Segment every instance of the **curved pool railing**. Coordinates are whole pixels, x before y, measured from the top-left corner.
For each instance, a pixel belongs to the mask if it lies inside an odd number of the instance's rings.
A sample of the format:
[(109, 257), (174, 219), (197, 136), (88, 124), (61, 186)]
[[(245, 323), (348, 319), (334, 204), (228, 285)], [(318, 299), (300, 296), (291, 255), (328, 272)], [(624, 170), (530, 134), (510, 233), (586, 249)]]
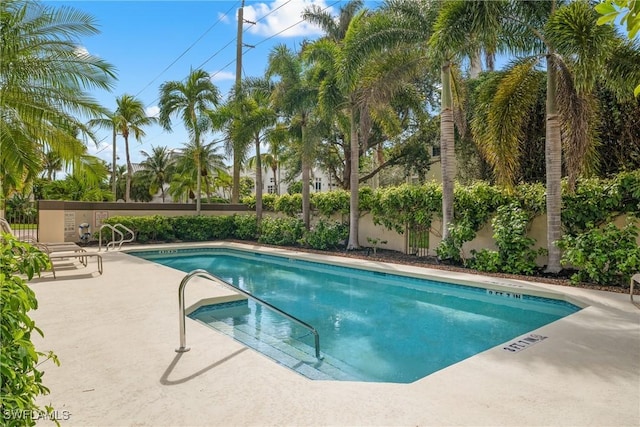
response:
[[(106, 250), (108, 251), (111, 245), (113, 249), (117, 244), (119, 250), (123, 243), (127, 243), (135, 241), (135, 233), (130, 229), (122, 224), (118, 223), (114, 225), (107, 224), (103, 224), (100, 228), (99, 233), (99, 247), (98, 251), (100, 252), (102, 247), (102, 231), (104, 228), (108, 228), (112, 230), (114, 234), (114, 239), (106, 244)], [(132, 236), (129, 238), (125, 239), (123, 232), (118, 229), (118, 227), (122, 228), (127, 233)], [(120, 237), (119, 241), (115, 239), (115, 236), (116, 232)]]
[(202, 269), (198, 269), (192, 271), (185, 276), (180, 283), (178, 291), (180, 347), (175, 350), (177, 352), (186, 352), (190, 350), (186, 345), (186, 335), (184, 294), (187, 283), (194, 277), (201, 277), (209, 279), (243, 295), (249, 299), (263, 306), (288, 319), (308, 330), (314, 335), (315, 355), (316, 359), (321, 359), (320, 352), (320, 341), (318, 332), (314, 327), (299, 319), (287, 313), (267, 302), (242, 289), (238, 288), (218, 277)]

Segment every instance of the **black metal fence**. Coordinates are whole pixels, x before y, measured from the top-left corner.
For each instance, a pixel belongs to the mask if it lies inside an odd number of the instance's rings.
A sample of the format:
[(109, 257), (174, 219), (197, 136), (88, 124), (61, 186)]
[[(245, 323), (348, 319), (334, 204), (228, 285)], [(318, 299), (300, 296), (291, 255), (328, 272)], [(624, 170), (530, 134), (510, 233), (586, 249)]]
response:
[(5, 201), (4, 212), (4, 217), (10, 225), (15, 236), (21, 240), (38, 239), (38, 202), (24, 198), (15, 196)]
[(407, 228), (408, 236), (408, 253), (413, 254), (419, 257), (428, 256), (429, 242), (429, 229), (415, 229)]

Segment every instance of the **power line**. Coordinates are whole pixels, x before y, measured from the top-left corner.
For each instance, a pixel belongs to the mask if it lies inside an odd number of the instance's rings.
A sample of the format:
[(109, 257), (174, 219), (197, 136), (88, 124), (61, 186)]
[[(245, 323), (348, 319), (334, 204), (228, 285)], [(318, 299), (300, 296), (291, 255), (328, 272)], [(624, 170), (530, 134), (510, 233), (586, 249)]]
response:
[(142, 89), (137, 93), (136, 92), (135, 97), (139, 95), (150, 86), (188, 52), (201, 40), (203, 39), (205, 35), (209, 33), (218, 23), (222, 21), (231, 10), (236, 6), (238, 2), (236, 2), (222, 15), (220, 15), (219, 19), (213, 24), (197, 39), (187, 48), (173, 61), (151, 81)]
[[(262, 40), (254, 45), (254, 47), (256, 47), (265, 42), (279, 35), (300, 24), (306, 20), (304, 18), (299, 21), (280, 31)], [(322, 11), (324, 11), (332, 7), (341, 1), (342, 0), (338, 0), (333, 3), (329, 5), (322, 9)]]

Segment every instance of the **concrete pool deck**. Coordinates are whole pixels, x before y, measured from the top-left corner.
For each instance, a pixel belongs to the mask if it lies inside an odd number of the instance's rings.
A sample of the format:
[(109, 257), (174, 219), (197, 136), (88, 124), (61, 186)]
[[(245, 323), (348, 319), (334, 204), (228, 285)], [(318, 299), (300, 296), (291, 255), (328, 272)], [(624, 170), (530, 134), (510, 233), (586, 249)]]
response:
[[(310, 425), (553, 426), (640, 426), (640, 309), (629, 301), (629, 295), (509, 280), (505, 285), (540, 293), (560, 293), (588, 307), (572, 315), (534, 331), (549, 338), (514, 354), (498, 346), (410, 384), (369, 383), (309, 380), (220, 333), (188, 318), (186, 322), (188, 353), (178, 353), (178, 318), (177, 287), (185, 273), (119, 252), (103, 252), (104, 274), (98, 276), (95, 259), (81, 269), (57, 270), (58, 279), (53, 280), (50, 271), (32, 282), (40, 307), (31, 314), (46, 337), (34, 339), (38, 351), (54, 351), (62, 362), (58, 368), (49, 360), (39, 367), (45, 371), (44, 382), (52, 393), (39, 399), (39, 404), (51, 404), (63, 418), (60, 426), (207, 426)], [(478, 276), (407, 266), (303, 253), (312, 259), (363, 265), (392, 272), (434, 274), (460, 280), (478, 280)], [(194, 279), (186, 289), (186, 306), (205, 298), (229, 294), (229, 291), (203, 279)], [(252, 245), (225, 244), (240, 248), (257, 249)], [(164, 248), (170, 245), (139, 247), (145, 250)], [(486, 278), (487, 285), (501, 281), (495, 278)], [(274, 251), (290, 254), (296, 251)]]

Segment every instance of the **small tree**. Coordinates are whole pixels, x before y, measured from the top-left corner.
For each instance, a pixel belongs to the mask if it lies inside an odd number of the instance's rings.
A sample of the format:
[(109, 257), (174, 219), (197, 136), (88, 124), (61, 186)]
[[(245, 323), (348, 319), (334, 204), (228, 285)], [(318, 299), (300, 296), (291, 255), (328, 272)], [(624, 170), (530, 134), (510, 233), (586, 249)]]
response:
[[(43, 337), (42, 332), (28, 315), (29, 311), (38, 307), (34, 292), (27, 286), (27, 280), (31, 280), (35, 274), (49, 267), (49, 261), (46, 255), (31, 245), (20, 242), (9, 234), (2, 234), (0, 239), (0, 310), (2, 321), (0, 325), (0, 341), (2, 350), (0, 354), (0, 412), (4, 419), (5, 425), (11, 426), (36, 425), (32, 416), (34, 412), (40, 411), (40, 407), (35, 404), (35, 397), (49, 393), (48, 388), (43, 385), (42, 379), (44, 372), (37, 369), (39, 358), (52, 359), (55, 364), (59, 365), (57, 357), (51, 352), (45, 353), (36, 351), (31, 339), (31, 334), (34, 330)], [(46, 410), (50, 414), (53, 409), (47, 405)]]

